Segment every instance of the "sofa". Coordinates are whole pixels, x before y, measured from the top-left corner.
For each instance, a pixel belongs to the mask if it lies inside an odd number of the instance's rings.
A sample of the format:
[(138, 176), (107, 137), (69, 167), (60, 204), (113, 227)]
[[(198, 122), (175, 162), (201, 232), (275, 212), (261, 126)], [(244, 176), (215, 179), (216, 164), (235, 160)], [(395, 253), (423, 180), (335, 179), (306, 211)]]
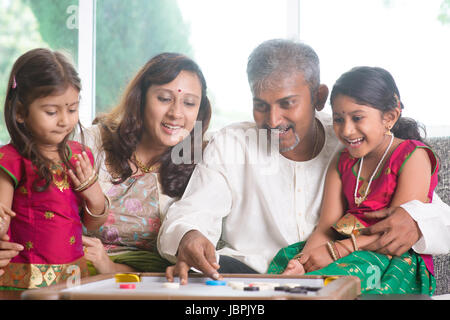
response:
[[(433, 137), (426, 140), (427, 144), (430, 145), (438, 156), (440, 161), (439, 182), (435, 191), (444, 202), (450, 205), (450, 157), (449, 159), (450, 151), (450, 137)], [(443, 255), (437, 255), (433, 257), (435, 268), (436, 288), (435, 295), (439, 295), (450, 294), (450, 253)]]

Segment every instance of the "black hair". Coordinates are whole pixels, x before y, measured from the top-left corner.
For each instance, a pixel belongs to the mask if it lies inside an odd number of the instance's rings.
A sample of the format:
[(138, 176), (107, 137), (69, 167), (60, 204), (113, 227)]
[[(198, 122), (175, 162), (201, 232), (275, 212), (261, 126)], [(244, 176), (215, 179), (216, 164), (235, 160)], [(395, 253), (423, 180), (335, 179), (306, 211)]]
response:
[[(401, 101), (400, 94), (394, 79), (388, 71), (382, 68), (378, 67), (359, 66), (351, 69), (351, 70), (341, 75), (334, 85), (330, 97), (330, 102), (332, 106), (335, 98), (339, 95), (344, 95), (353, 98), (359, 104), (370, 106), (384, 112), (397, 108), (404, 109), (404, 105)], [(413, 119), (400, 116), (391, 130), (396, 137), (403, 139), (412, 139), (424, 142), (426, 134), (425, 127)], [(423, 136), (420, 134), (423, 130)]]

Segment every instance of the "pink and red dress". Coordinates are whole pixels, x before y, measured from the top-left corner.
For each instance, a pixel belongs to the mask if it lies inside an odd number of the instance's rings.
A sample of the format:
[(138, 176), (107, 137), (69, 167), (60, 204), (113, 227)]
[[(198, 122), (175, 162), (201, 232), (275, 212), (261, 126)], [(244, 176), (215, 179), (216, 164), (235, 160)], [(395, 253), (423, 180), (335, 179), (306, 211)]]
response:
[[(396, 148), (374, 178), (372, 182), (366, 198), (358, 207), (354, 200), (354, 193), (356, 184), (358, 164), (361, 158), (353, 158), (346, 149), (341, 152), (338, 164), (338, 170), (341, 176), (343, 191), (348, 204), (347, 213), (334, 227), (338, 232), (349, 235), (349, 232), (357, 233), (358, 229), (370, 226), (379, 221), (375, 219), (367, 219), (363, 213), (375, 211), (390, 207), (391, 202), (395, 193), (397, 187), (398, 179), (404, 165), (414, 151), (418, 148), (422, 148), (427, 152), (431, 162), (432, 170), (430, 185), (428, 193), (428, 202), (432, 201), (434, 189), (436, 188), (438, 181), (438, 170), (439, 166), (437, 157), (431, 149), (420, 141), (414, 140), (405, 140)], [(421, 255), (429, 271), (434, 274), (433, 262), (431, 255)], [(368, 181), (361, 178), (358, 184), (358, 195), (363, 196), (367, 187)]]
[[(420, 255), (411, 250), (398, 257), (393, 257), (375, 252), (360, 250), (351, 253), (331, 263), (322, 269), (306, 273), (306, 275), (332, 275), (355, 276), (360, 278), (362, 294), (433, 294), (436, 284), (433, 274), (433, 265), (431, 255)], [(359, 206), (355, 203), (354, 192), (356, 184), (359, 159), (351, 157), (347, 149), (342, 151), (338, 162), (338, 170), (342, 180), (343, 192), (347, 201), (347, 210), (345, 214), (332, 228), (341, 234), (347, 236), (359, 234), (359, 230), (378, 222), (366, 218), (364, 213), (378, 210), (390, 207), (398, 183), (398, 179), (404, 165), (414, 151), (418, 148), (422, 148), (426, 150), (432, 165), (431, 181), (428, 196), (428, 201), (432, 200), (433, 193), (438, 181), (438, 159), (431, 149), (419, 141), (411, 140), (405, 140), (396, 148), (373, 180), (366, 198)], [(282, 273), (291, 259), (304, 248), (306, 241), (302, 241), (281, 249), (273, 259), (268, 268), (268, 273)], [(364, 196), (368, 181), (361, 179), (358, 183), (358, 196)]]
[[(68, 279), (72, 276), (84, 276), (88, 275), (82, 242), (82, 228), (81, 217), (83, 202), (79, 195), (74, 191), (69, 177), (66, 173), (67, 165), (62, 163), (52, 166), (52, 181), (47, 189), (41, 192), (35, 190), (34, 183), (43, 184), (37, 173), (37, 169), (30, 160), (22, 156), (13, 145), (9, 144), (0, 148), (0, 169), (10, 176), (15, 187), (12, 208), (16, 215), (11, 221), (9, 231), (10, 241), (23, 245), (24, 249), (4, 268), (5, 272), (0, 278), (0, 286), (23, 288), (32, 288), (45, 287)], [(89, 149), (74, 141), (68, 141), (69, 161), (73, 166), (76, 161), (75, 155), (81, 155), (82, 150), (86, 151), (93, 164), (93, 156)]]

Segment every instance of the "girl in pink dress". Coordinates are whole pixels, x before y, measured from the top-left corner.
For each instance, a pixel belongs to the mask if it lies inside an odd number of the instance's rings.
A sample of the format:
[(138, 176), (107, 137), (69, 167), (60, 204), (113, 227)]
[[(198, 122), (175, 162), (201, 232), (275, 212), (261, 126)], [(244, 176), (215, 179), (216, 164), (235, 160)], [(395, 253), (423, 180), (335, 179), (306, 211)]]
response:
[(34, 49), (19, 57), (13, 67), (9, 80), (4, 110), (5, 120), (11, 139), (10, 143), (0, 148), (0, 238), (4, 238), (7, 232), (10, 241), (23, 245), (23, 249), (4, 269), (0, 277), (0, 287), (25, 289), (49, 286), (67, 279), (73, 281), (75, 277), (87, 275), (87, 271), (82, 244), (82, 223), (89, 229), (95, 229), (102, 225), (107, 218), (108, 200), (104, 195), (97, 181), (97, 175), (93, 168), (93, 158), (91, 152), (81, 144), (69, 140), (77, 125), (81, 128), (78, 115), (81, 85), (78, 75), (71, 63), (62, 54), (45, 49)]
[(318, 225), (306, 243), (297, 243), (281, 250), (274, 259), (269, 267), (269, 273), (302, 274), (354, 275), (360, 277), (362, 292), (371, 294), (392, 293), (413, 293), (432, 294), (435, 286), (431, 256), (417, 254), (412, 250), (398, 248), (399, 256), (393, 257), (370, 251), (364, 251), (365, 247), (378, 239), (378, 235), (362, 235), (361, 230), (377, 222), (377, 219), (368, 219), (364, 213), (397, 207), (412, 200), (431, 202), (434, 190), (438, 182), (438, 159), (432, 150), (422, 141), (418, 126), (414, 120), (401, 117), (403, 107), (397, 87), (391, 74), (384, 69), (368, 67), (357, 67), (339, 77), (330, 95), (335, 133), (345, 147), (331, 163), (327, 173), (324, 196)]

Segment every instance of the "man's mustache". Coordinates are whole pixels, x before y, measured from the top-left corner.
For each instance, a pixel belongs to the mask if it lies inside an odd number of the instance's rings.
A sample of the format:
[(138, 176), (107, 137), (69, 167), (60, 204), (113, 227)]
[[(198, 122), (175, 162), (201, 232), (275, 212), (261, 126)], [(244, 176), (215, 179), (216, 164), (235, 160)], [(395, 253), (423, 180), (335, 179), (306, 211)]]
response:
[(295, 125), (292, 123), (289, 124), (276, 126), (277, 127), (271, 127), (268, 125), (267, 124), (263, 124), (262, 128), (268, 130), (273, 131), (271, 130), (286, 131), (291, 128), (295, 131)]

